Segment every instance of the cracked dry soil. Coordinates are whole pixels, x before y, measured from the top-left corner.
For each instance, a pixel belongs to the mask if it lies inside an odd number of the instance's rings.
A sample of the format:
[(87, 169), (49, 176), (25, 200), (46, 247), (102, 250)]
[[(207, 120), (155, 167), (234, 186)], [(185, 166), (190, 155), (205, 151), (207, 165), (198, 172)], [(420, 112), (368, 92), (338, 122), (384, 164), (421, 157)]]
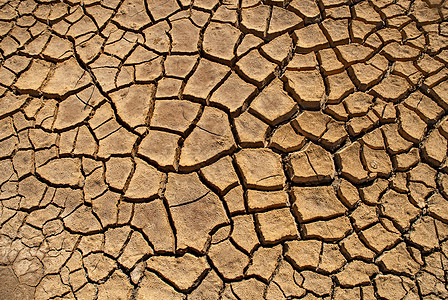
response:
[(391, 299), (447, 299), (448, 253), (448, 21), (448, 0), (158, 0), (0, 0), (0, 299), (308, 299)]

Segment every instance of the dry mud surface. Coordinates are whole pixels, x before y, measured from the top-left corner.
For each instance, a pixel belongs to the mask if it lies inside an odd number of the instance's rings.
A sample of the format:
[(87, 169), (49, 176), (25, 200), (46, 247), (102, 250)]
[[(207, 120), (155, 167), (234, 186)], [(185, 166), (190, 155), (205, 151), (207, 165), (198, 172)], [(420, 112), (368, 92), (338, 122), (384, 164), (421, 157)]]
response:
[(447, 156), (448, 122), (448, 1), (440, 0), (316, 0), (129, 0), (1, 1), (0, 13), (0, 299), (363, 299), (448, 299), (448, 169)]

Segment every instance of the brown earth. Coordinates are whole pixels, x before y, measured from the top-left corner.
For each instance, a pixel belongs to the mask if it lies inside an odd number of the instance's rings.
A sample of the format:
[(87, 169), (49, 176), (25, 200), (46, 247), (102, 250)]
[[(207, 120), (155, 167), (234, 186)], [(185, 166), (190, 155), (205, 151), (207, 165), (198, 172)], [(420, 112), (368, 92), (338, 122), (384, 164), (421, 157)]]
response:
[(71, 0), (1, 1), (0, 13), (0, 299), (363, 299), (448, 299), (448, 116), (448, 0), (287, 0)]

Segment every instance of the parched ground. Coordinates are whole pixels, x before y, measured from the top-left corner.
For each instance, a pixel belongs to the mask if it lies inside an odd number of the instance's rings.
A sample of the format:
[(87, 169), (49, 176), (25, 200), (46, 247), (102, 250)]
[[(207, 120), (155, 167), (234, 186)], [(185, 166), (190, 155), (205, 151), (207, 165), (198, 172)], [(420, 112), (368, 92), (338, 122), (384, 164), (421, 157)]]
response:
[(343, 299), (352, 300), (391, 299), (448, 299), (448, 119), (448, 0), (291, 0), (124, 0), (1, 1), (0, 9), (0, 299), (242, 299)]

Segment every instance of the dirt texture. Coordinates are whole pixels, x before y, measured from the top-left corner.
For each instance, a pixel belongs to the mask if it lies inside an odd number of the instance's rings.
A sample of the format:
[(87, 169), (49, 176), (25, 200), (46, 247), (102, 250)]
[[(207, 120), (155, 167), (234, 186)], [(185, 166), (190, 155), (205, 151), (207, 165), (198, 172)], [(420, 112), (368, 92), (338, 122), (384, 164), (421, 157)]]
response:
[(243, 300), (248, 299), (448, 300), (448, 0), (27, 0), (0, 0), (0, 299), (133, 299)]

